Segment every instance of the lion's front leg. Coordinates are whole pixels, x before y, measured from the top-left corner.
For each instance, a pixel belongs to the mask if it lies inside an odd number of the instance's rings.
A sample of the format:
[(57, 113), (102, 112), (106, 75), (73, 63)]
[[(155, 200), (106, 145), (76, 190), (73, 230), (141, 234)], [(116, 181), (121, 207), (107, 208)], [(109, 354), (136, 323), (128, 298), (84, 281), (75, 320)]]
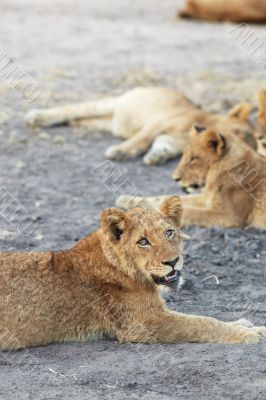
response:
[(164, 343), (190, 342), (199, 343), (241, 344), (258, 343), (266, 334), (266, 327), (248, 327), (238, 324), (226, 323), (213, 318), (188, 315), (172, 312), (165, 311), (164, 313), (153, 313), (142, 319), (137, 319), (132, 325), (132, 327), (127, 328), (117, 333), (118, 341), (123, 342)]
[[(122, 195), (117, 198), (116, 203), (117, 206), (126, 209), (130, 209), (136, 207), (140, 207), (142, 208), (150, 206), (154, 208), (160, 208), (163, 202), (168, 196), (154, 196), (146, 197), (126, 195)], [(201, 195), (193, 195), (181, 196), (183, 207), (199, 207), (199, 206), (203, 207), (205, 203), (204, 197), (200, 194)]]
[(121, 195), (123, 196), (119, 196), (116, 200), (116, 206), (122, 208), (123, 208), (128, 210), (136, 207), (147, 208), (151, 207), (156, 209), (160, 207), (163, 202), (168, 196), (163, 196), (145, 197), (135, 196), (125, 195)]
[(204, 227), (209, 227), (217, 225), (223, 227), (238, 227), (243, 228), (244, 224), (238, 217), (238, 215), (232, 213), (228, 210), (224, 209), (224, 210), (209, 209), (205, 207), (191, 207), (185, 205), (183, 215), (183, 225), (185, 226), (196, 225)]
[(183, 207), (188, 208), (192, 207), (197, 208), (197, 207), (206, 208), (206, 201), (205, 196), (202, 192), (202, 194), (190, 194), (182, 196), (180, 196), (181, 198)]

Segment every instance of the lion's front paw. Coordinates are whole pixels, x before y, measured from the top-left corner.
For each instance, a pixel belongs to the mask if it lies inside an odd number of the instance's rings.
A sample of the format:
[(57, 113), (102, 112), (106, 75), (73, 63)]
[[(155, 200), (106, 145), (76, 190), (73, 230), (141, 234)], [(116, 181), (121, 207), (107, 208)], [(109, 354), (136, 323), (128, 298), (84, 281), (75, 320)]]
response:
[(248, 344), (252, 344), (257, 343), (265, 337), (266, 337), (266, 327), (250, 327), (252, 328), (241, 329), (238, 331), (234, 338), (233, 343)]
[(172, 158), (172, 156), (171, 152), (164, 148), (159, 149), (155, 148), (157, 149), (152, 149), (144, 156), (143, 160), (146, 165), (161, 165), (165, 163), (170, 159)]
[(37, 109), (35, 109), (28, 112), (25, 117), (25, 121), (27, 125), (32, 126), (46, 126), (44, 114), (43, 110)]
[(164, 161), (159, 153), (155, 153), (150, 151), (144, 156), (143, 161), (146, 165), (156, 165), (163, 164), (164, 162)]
[(122, 145), (113, 145), (106, 149), (105, 156), (109, 159), (118, 161), (122, 161), (130, 158), (134, 156), (134, 155), (124, 149), (123, 149)]
[(153, 144), (151, 148), (145, 156), (143, 160), (145, 164), (150, 165), (158, 165), (163, 164), (174, 157), (178, 154), (173, 138), (170, 136), (164, 135), (160, 135), (162, 136), (157, 137)]
[(239, 326), (247, 328), (254, 327), (254, 324), (248, 320), (243, 318), (241, 319), (240, 319), (236, 321), (231, 322), (228, 324), (232, 325)]

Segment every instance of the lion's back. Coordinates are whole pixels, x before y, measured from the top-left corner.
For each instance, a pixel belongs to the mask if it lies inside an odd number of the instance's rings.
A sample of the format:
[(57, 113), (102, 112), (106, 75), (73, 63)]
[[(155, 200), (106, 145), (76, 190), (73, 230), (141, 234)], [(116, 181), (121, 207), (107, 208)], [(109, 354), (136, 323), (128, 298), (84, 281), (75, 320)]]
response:
[(27, 275), (37, 271), (37, 270), (41, 271), (50, 261), (52, 256), (51, 253), (41, 253), (43, 252), (35, 253), (22, 253), (24, 252), (18, 253), (0, 252), (0, 274), (1, 278), (11, 279), (17, 277), (23, 277), (23, 274)]
[(144, 127), (152, 125), (163, 119), (167, 118), (175, 113), (178, 108), (185, 108), (193, 106), (190, 100), (174, 89), (162, 87), (137, 87), (123, 95), (118, 101), (113, 122), (113, 130), (115, 135), (126, 139), (131, 136)]

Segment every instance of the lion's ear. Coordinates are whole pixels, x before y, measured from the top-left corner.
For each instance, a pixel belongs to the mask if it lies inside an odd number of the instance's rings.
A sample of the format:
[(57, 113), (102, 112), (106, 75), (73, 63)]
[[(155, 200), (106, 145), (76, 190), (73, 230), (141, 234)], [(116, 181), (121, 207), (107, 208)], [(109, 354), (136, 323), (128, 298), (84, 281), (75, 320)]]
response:
[(116, 208), (110, 208), (104, 210), (101, 215), (100, 224), (101, 228), (106, 232), (110, 234), (111, 238), (116, 240), (119, 241), (121, 237), (125, 230), (128, 217), (127, 218), (126, 212)]
[(251, 112), (252, 108), (250, 104), (243, 102), (245, 103), (240, 103), (235, 105), (228, 113), (229, 118), (230, 117), (234, 117), (239, 119), (242, 121), (247, 121)]
[(224, 136), (220, 133), (215, 131), (209, 131), (208, 130), (206, 139), (207, 143), (207, 146), (219, 156), (220, 156), (224, 153), (226, 146), (226, 140)]
[(266, 123), (266, 90), (261, 90), (256, 93), (256, 99), (258, 104), (257, 123), (261, 126), (265, 125)]
[(161, 214), (170, 219), (174, 220), (175, 224), (179, 226), (181, 225), (182, 213), (183, 213), (182, 202), (180, 197), (176, 195), (172, 195), (165, 199), (160, 208), (160, 210)]
[(205, 127), (200, 125), (201, 124), (194, 123), (196, 124), (193, 124), (190, 130), (189, 135), (192, 138), (196, 137), (197, 135), (206, 130), (206, 128)]

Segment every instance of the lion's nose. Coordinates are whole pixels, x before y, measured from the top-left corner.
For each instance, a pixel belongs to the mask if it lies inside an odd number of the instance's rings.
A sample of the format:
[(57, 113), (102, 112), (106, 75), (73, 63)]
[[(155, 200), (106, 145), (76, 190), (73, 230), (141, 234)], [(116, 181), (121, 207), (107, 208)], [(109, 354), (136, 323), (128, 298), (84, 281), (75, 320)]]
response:
[(168, 261), (162, 262), (162, 264), (171, 266), (173, 269), (179, 260), (179, 257), (177, 257), (177, 258), (171, 261)]
[(194, 183), (196, 184), (192, 184), (191, 187), (194, 189), (199, 189), (199, 187), (200, 187), (198, 183)]
[(177, 172), (175, 170), (172, 175), (172, 179), (178, 182), (181, 181), (181, 176), (180, 178), (179, 174), (175, 173)]

